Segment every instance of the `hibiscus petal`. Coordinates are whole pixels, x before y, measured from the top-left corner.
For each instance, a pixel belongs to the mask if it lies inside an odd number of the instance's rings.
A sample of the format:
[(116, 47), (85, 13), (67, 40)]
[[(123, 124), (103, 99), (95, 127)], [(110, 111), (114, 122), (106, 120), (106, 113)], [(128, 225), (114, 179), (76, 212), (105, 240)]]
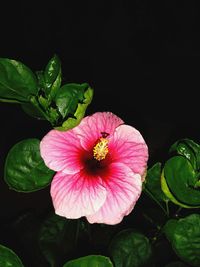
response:
[(80, 139), (80, 141), (82, 145), (86, 150), (90, 150), (91, 148), (97, 140), (101, 137), (104, 132), (110, 134), (108, 135), (112, 135), (116, 128), (120, 125), (124, 123), (119, 117), (114, 114), (110, 112), (97, 112), (92, 115), (84, 118), (83, 118), (81, 122), (74, 130), (76, 132)]
[(102, 206), (105, 201), (107, 193), (105, 187), (102, 186), (102, 181), (100, 177), (96, 177), (93, 179), (85, 174), (83, 170), (82, 172), (71, 175), (65, 174), (61, 172), (58, 172), (53, 179), (51, 186), (51, 193), (53, 204), (55, 209), (55, 213), (59, 215), (70, 219), (74, 219), (93, 214)]
[(119, 163), (113, 163), (108, 167), (110, 168), (107, 174), (107, 177), (104, 177), (104, 181), (107, 192), (107, 197), (105, 202), (101, 208), (93, 215), (87, 216), (87, 220), (91, 223), (102, 223), (114, 225), (115, 224), (120, 223), (124, 216), (130, 213), (134, 207), (136, 202), (141, 194), (142, 188), (141, 176), (138, 174), (134, 174), (130, 168), (123, 164)]
[(133, 127), (126, 125), (120, 125), (116, 130), (109, 142), (109, 150), (113, 161), (115, 161), (123, 163), (131, 168), (134, 173), (138, 173), (142, 176), (146, 170), (148, 158), (148, 148), (140, 132)]
[(51, 169), (55, 171), (61, 171), (65, 173), (75, 173), (80, 171), (83, 167), (83, 163), (81, 160), (80, 154), (83, 152), (83, 148), (81, 146), (78, 138), (72, 129), (71, 130), (64, 132), (59, 131), (55, 130), (51, 130), (40, 142), (40, 152), (43, 159), (46, 165)]

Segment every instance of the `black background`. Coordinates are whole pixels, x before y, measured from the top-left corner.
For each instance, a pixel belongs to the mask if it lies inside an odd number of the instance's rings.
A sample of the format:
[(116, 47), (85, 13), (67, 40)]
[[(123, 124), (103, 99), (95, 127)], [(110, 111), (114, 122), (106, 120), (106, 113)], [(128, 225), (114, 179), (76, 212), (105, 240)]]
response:
[[(34, 71), (43, 69), (51, 57), (56, 53), (62, 62), (63, 83), (70, 82), (82, 83), (87, 81), (94, 89), (94, 98), (86, 113), (88, 114), (98, 111), (111, 111), (119, 116), (127, 123), (137, 128), (143, 135), (149, 147), (150, 156), (149, 165), (157, 160), (161, 161), (165, 156), (170, 145), (178, 139), (187, 137), (197, 142), (200, 142), (199, 102), (199, 92), (200, 26), (199, 9), (195, 1), (176, 1), (172, 0), (164, 1), (116, 1), (103, 0), (95, 1), (8, 1), (0, 6), (0, 57), (16, 59), (28, 66)], [(49, 195), (49, 188), (31, 194), (24, 194), (11, 191), (3, 180), (3, 168), (6, 155), (11, 147), (17, 142), (25, 138), (42, 138), (51, 127), (48, 123), (34, 120), (27, 115), (16, 105), (1, 103), (0, 107), (1, 121), (0, 155), (1, 161), (0, 200), (0, 218), (3, 225), (22, 211), (32, 209), (39, 213), (52, 204)], [(0, 236), (4, 243), (8, 241), (5, 233)]]

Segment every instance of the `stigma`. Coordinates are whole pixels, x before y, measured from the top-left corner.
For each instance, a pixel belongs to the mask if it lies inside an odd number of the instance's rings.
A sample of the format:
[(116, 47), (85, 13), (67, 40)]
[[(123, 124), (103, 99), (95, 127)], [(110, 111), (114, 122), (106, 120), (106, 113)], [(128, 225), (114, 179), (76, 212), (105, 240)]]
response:
[(105, 159), (105, 158), (109, 151), (108, 148), (108, 139), (107, 139), (103, 137), (101, 137), (98, 141), (96, 145), (94, 146), (93, 151), (93, 156), (96, 160), (100, 161), (104, 159)]

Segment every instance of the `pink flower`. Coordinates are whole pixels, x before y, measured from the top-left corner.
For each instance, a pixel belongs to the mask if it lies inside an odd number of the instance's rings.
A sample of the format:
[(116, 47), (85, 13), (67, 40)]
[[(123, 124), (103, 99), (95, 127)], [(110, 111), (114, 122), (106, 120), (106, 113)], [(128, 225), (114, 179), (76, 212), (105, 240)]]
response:
[(132, 127), (124, 124), (122, 120), (111, 112), (98, 112), (90, 116), (83, 118), (80, 124), (73, 129), (63, 132), (56, 130), (51, 130), (42, 140), (40, 145), (41, 155), (46, 165), (51, 169), (57, 172), (53, 179), (51, 186), (51, 195), (56, 214), (73, 219), (79, 218), (85, 216), (90, 223), (118, 224), (126, 214), (127, 215), (132, 211), (142, 191), (142, 180), (147, 167), (148, 153), (148, 149), (144, 140), (139, 131)]

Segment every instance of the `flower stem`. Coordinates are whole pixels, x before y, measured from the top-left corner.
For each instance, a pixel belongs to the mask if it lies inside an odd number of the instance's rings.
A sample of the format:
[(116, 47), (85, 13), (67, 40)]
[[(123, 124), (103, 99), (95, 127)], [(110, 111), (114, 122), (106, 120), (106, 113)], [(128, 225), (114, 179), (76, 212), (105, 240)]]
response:
[(170, 201), (167, 200), (165, 201), (166, 207), (167, 216), (169, 217), (169, 207), (168, 202)]
[(166, 211), (165, 209), (161, 204), (153, 195), (147, 188), (145, 188), (143, 189), (146, 194), (152, 198), (159, 207), (160, 207), (167, 217), (169, 217), (169, 212), (168, 205), (166, 205)]

